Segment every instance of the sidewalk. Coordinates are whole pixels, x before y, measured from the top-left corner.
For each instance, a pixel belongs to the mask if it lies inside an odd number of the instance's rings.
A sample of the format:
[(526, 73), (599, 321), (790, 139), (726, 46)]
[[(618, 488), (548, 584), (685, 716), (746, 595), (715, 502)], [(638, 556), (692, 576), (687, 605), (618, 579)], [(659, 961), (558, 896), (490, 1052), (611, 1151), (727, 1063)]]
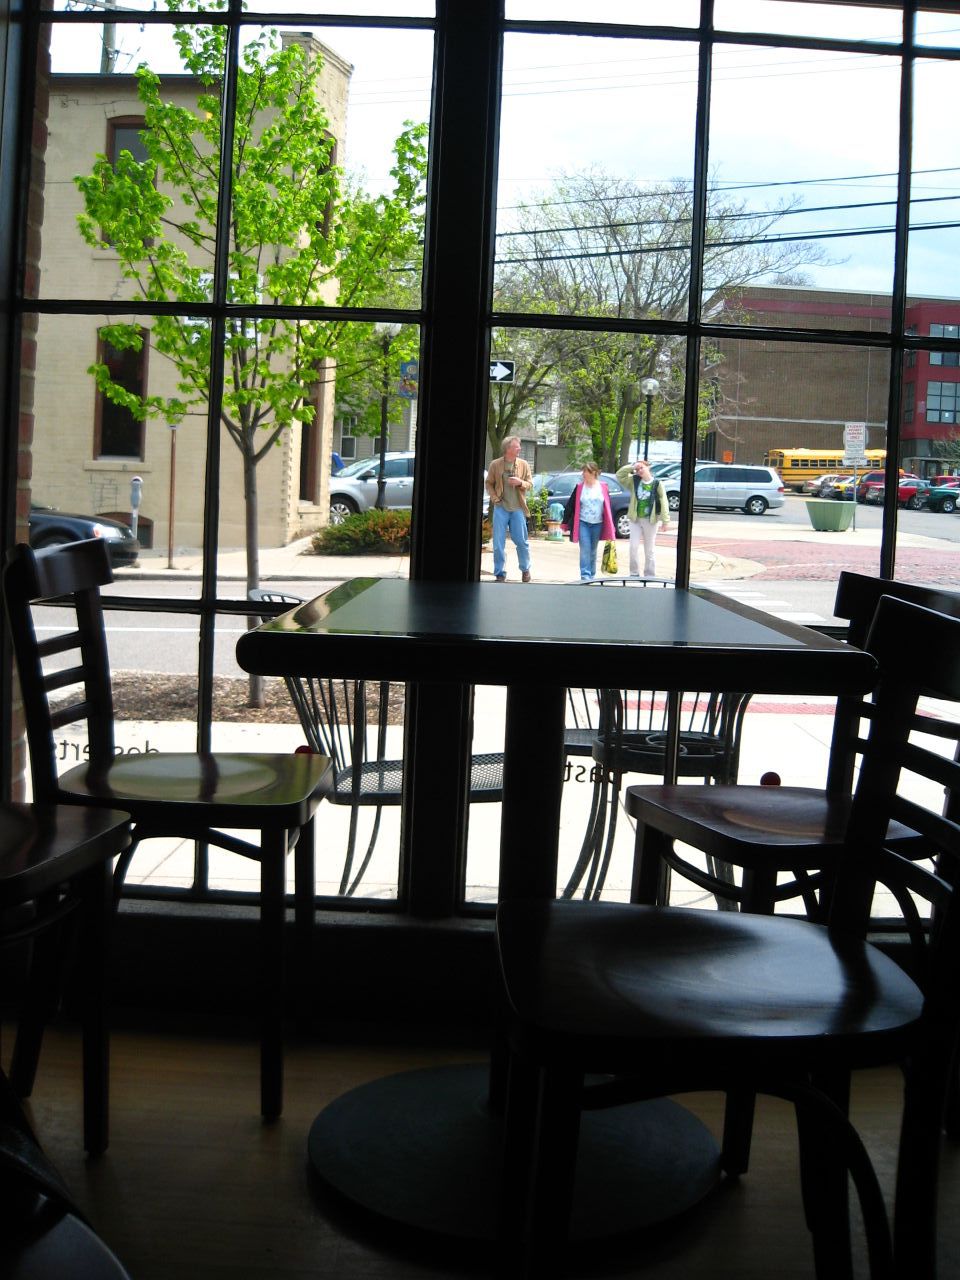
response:
[[(849, 550), (875, 548), (880, 546), (880, 529), (851, 529), (841, 532), (818, 532), (801, 526), (781, 524), (775, 512), (732, 526), (729, 518), (695, 514), (691, 577), (695, 583), (710, 579), (745, 580), (764, 570), (763, 561), (725, 553), (722, 544), (789, 542)], [(310, 552), (311, 539), (307, 536), (282, 547), (260, 549), (260, 582), (330, 581), (361, 577), (407, 577), (410, 569), (408, 555), (317, 556)], [(136, 567), (116, 569), (117, 580), (188, 581), (200, 577), (202, 566), (200, 549), (182, 549), (173, 556), (175, 568), (168, 569), (165, 551), (144, 551)], [(536, 536), (531, 541), (533, 581), (561, 583), (579, 580), (579, 549), (566, 538), (559, 542)], [(657, 538), (657, 576), (670, 579), (676, 576), (676, 536), (672, 528)], [(218, 559), (218, 578), (222, 581), (246, 581), (246, 558), (242, 548), (222, 551)], [(942, 548), (942, 541), (921, 535), (898, 533), (899, 547)], [(519, 581), (515, 551), (508, 540), (507, 553), (507, 581)], [(492, 579), (492, 553), (488, 545), (481, 554), (480, 579)], [(616, 542), (621, 574), (628, 571), (628, 545), (622, 538)]]

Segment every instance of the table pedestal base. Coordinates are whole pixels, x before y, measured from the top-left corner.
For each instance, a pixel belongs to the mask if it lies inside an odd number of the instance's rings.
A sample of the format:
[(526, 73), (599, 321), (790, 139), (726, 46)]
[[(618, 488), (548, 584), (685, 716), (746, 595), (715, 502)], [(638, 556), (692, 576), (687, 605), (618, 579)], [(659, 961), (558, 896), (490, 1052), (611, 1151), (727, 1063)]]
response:
[[(316, 1118), (308, 1137), (308, 1159), (318, 1178), (353, 1205), (391, 1223), (448, 1238), (489, 1242), (496, 1238), (502, 1124), (487, 1106), (489, 1067), (479, 1064), (416, 1070), (373, 1081), (336, 1099)], [(666, 1099), (583, 1113), (571, 1237), (575, 1240), (601, 1239), (652, 1227), (691, 1209), (716, 1186), (720, 1176), (718, 1147), (708, 1129), (686, 1109)]]

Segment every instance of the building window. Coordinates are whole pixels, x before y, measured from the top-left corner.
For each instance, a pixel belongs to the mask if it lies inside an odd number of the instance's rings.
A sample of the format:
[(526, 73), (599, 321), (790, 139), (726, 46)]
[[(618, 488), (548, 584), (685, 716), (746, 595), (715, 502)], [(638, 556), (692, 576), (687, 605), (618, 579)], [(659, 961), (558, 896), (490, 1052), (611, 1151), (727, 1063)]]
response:
[(116, 117), (107, 122), (107, 156), (114, 167), (122, 151), (128, 151), (133, 159), (139, 163), (145, 162), (149, 157), (141, 135), (145, 125), (143, 117)]
[(926, 417), (928, 422), (956, 423), (958, 419), (957, 414), (960, 383), (948, 382), (929, 382), (927, 390), (927, 406)]
[[(930, 351), (930, 366), (953, 367), (960, 367), (960, 351), (952, 351), (944, 352)], [(940, 324), (930, 323), (930, 337), (942, 337), (955, 339), (960, 338), (960, 324)]]
[[(99, 389), (96, 396), (94, 458), (117, 458), (142, 459), (144, 455), (144, 424), (125, 406), (113, 402)], [(139, 350), (117, 350), (103, 335), (98, 339), (97, 362), (106, 366), (112, 381), (131, 394), (142, 397), (146, 388), (146, 359), (148, 347), (147, 336), (144, 332), (144, 342)]]
[(908, 382), (904, 384), (904, 399), (903, 418), (905, 423), (912, 422), (913, 420), (915, 408), (915, 392), (916, 384), (913, 382)]

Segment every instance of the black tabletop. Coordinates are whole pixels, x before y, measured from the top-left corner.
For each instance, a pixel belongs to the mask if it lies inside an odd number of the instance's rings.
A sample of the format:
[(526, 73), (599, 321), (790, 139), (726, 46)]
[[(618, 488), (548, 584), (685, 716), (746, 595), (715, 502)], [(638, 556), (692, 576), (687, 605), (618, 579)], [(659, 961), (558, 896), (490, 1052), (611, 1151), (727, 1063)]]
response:
[(870, 689), (876, 667), (868, 654), (704, 590), (595, 589), (577, 585), (413, 582), (401, 579), (356, 578), (242, 636), (236, 649), (240, 666), (253, 673), (362, 677), (398, 680), (448, 680), (480, 684), (641, 684), (652, 687), (688, 687), (833, 694)]

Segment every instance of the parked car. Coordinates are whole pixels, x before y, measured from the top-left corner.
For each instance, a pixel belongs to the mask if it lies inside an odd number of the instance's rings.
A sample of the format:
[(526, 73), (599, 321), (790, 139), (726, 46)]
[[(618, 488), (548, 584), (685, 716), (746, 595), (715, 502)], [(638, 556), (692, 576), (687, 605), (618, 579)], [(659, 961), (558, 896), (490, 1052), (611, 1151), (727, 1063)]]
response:
[(818, 486), (813, 492), (813, 496), (821, 498), (828, 498), (834, 496), (833, 491), (836, 486), (840, 484), (849, 482), (851, 479), (850, 473), (832, 473), (820, 477)]
[[(727, 509), (739, 508), (751, 515), (762, 515), (769, 509), (784, 506), (785, 487), (779, 473), (771, 467), (733, 464), (707, 463), (697, 468), (694, 473), (694, 506)], [(668, 478), (664, 483), (670, 510), (677, 510), (680, 505), (679, 476)]]
[[(536, 473), (533, 477), (533, 489), (534, 495), (546, 487), (549, 497), (565, 505), (577, 484), (582, 480), (582, 473), (579, 469), (555, 473)], [(622, 487), (613, 473), (601, 473), (600, 478), (608, 487), (612, 514), (617, 537), (624, 538), (629, 537), (629, 521), (627, 515), (630, 496), (628, 491)]]
[(112, 566), (131, 565), (137, 561), (141, 547), (128, 526), (108, 517), (80, 515), (32, 504), (29, 516), (29, 545), (35, 549), (62, 545), (72, 542), (101, 538), (107, 543)]
[(822, 497), (826, 488), (841, 480), (849, 479), (849, 473), (827, 473), (808, 477), (801, 483), (800, 492), (808, 496)]
[[(856, 500), (862, 504), (865, 500), (867, 487), (872, 484), (885, 482), (885, 473), (881, 471), (873, 471), (857, 475), (856, 494)], [(907, 481), (920, 481), (920, 477), (913, 473), (907, 472), (901, 469), (898, 474), (900, 483)]]
[(927, 477), (927, 483), (933, 487), (960, 487), (960, 475), (953, 475), (944, 474)]
[[(378, 493), (379, 455), (353, 461), (330, 480), (330, 524), (340, 524), (348, 515), (376, 508)], [(415, 452), (404, 452), (387, 452), (385, 459), (385, 507), (389, 509), (410, 509), (412, 500)]]
[[(912, 510), (918, 510), (925, 505), (929, 486), (926, 482), (918, 479), (903, 479), (897, 488), (897, 502), (899, 506)], [(885, 499), (885, 487), (884, 483), (870, 482), (866, 485), (863, 501), (868, 504), (882, 504)]]
[(960, 487), (953, 484), (942, 485), (930, 487), (927, 491), (926, 498), (926, 508), (931, 511), (949, 513), (956, 511), (960, 502)]

